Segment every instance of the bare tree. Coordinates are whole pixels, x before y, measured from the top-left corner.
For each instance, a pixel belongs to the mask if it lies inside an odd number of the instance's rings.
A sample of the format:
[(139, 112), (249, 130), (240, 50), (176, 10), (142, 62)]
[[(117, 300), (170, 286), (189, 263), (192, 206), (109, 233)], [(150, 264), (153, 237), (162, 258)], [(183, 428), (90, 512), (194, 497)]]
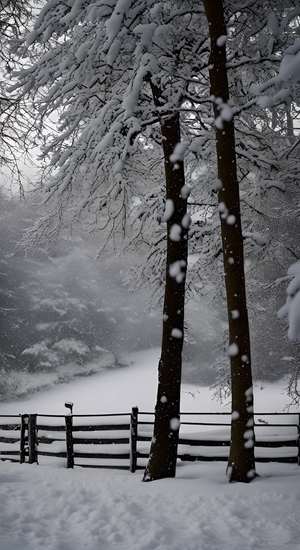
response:
[(251, 365), (249, 324), (246, 297), (243, 242), (241, 221), (239, 187), (238, 183), (235, 144), (235, 133), (232, 112), (228, 104), (229, 98), (229, 89), (226, 65), (226, 27), (222, 0), (205, 0), (204, 4), (208, 23), (211, 45), (210, 62), (210, 77), (211, 93), (214, 98), (214, 109), (216, 129), (216, 144), (218, 175), (220, 182), (218, 194), (222, 241), (229, 330), (229, 345), (228, 352), (230, 357), (231, 371), (232, 412), (230, 456), (227, 469), (228, 479), (232, 481), (250, 482), (255, 476), (254, 438), (253, 393)]
[[(183, 161), (174, 157), (174, 151), (181, 138), (180, 133), (180, 119), (178, 113), (160, 119), (161, 136), (164, 156), (166, 195), (166, 204), (165, 219), (167, 226), (166, 272), (163, 317), (163, 327), (161, 353), (158, 369), (158, 386), (154, 428), (149, 460), (143, 480), (148, 481), (169, 477), (175, 477), (176, 469), (179, 428), (182, 353), (184, 328), (185, 287), (188, 247), (188, 236), (189, 216), (187, 212), (187, 195), (184, 191), (185, 179)], [(160, 90), (152, 83), (153, 100), (157, 108), (162, 107)]]
[(27, 0), (0, 0), (0, 71), (1, 75), (0, 82), (0, 165), (15, 172), (20, 176), (18, 165), (18, 153), (20, 148), (21, 140), (24, 144), (24, 139), (21, 138), (21, 126), (24, 131), (24, 123), (25, 111), (23, 111), (23, 121), (19, 118), (20, 100), (17, 96), (13, 97), (8, 90), (11, 81), (10, 77), (15, 63), (15, 45), (31, 17), (31, 3)]

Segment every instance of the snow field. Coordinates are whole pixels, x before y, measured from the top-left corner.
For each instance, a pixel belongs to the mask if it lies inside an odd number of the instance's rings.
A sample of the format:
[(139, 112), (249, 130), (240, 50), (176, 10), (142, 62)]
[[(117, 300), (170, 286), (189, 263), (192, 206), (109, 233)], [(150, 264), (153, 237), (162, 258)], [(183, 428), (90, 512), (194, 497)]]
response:
[[(49, 390), (36, 393), (26, 399), (8, 402), (1, 402), (0, 407), (0, 414), (38, 413), (43, 414), (67, 414), (64, 405), (66, 401), (74, 402), (74, 414), (125, 413), (130, 412), (133, 406), (138, 406), (141, 411), (153, 411), (156, 397), (157, 381), (157, 368), (160, 349), (155, 348), (130, 354), (127, 359), (130, 366), (111, 370), (90, 376), (78, 379), (66, 384), (59, 384)], [(230, 412), (230, 401), (222, 404), (215, 398), (212, 390), (208, 387), (189, 384), (183, 384), (182, 389), (181, 408), (182, 412)], [(282, 412), (288, 404), (283, 381), (272, 383), (257, 383), (254, 389), (255, 397), (255, 409), (259, 412)]]
[[(249, 485), (227, 483), (225, 472), (226, 463), (178, 463), (177, 479), (141, 484), (141, 471), (132, 474), (127, 471), (100, 469), (83, 469), (77, 466), (74, 470), (65, 470), (65, 458), (39, 457), (40, 465), (0, 463), (1, 498), (0, 503), (0, 550), (242, 550), (298, 550), (300, 533), (299, 512), (300, 486), (299, 482), (300, 468), (296, 465), (267, 463), (258, 465), (259, 478)], [(0, 404), (0, 414), (11, 414), (17, 412), (36, 412), (50, 414), (65, 414), (64, 401), (74, 401), (74, 410), (76, 414), (120, 412), (129, 412), (134, 404), (142, 410), (153, 410), (155, 398), (158, 349), (131, 355), (131, 366), (61, 385), (49, 391), (33, 395), (30, 399)], [(201, 412), (229, 411), (229, 402), (223, 406), (213, 398), (209, 388), (184, 385), (182, 395), (182, 411)], [(282, 411), (287, 403), (282, 384), (269, 384), (263, 387), (258, 384), (256, 388), (256, 407), (260, 412)], [(184, 438), (190, 438), (197, 432), (209, 439), (229, 436), (228, 428), (184, 426)], [(257, 438), (294, 438), (294, 428), (273, 428), (262, 426), (257, 429)], [(193, 448), (184, 445), (179, 449), (190, 454), (227, 454), (228, 447)], [(78, 438), (126, 436), (126, 431), (108, 432), (78, 432)], [(45, 418), (42, 423), (54, 425), (62, 424), (63, 418)], [(59, 441), (42, 447), (64, 450), (65, 442)], [(271, 449), (278, 454), (296, 454), (294, 447), (285, 449)], [(94, 450), (114, 452), (114, 445), (96, 446)], [(76, 458), (77, 463), (99, 464), (99, 460)], [(42, 435), (57, 438), (63, 434), (50, 429)], [(151, 426), (144, 426), (139, 433), (151, 434)], [(76, 417), (73, 424), (86, 424), (86, 419)], [(139, 450), (148, 449), (148, 442), (139, 442)], [(270, 449), (256, 449), (257, 454), (270, 453)], [(91, 450), (85, 446), (77, 444), (77, 450)], [(113, 459), (109, 463), (121, 464), (119, 459)], [(139, 459), (139, 465), (145, 464), (145, 459)], [(90, 418), (93, 423), (104, 420)], [(285, 421), (280, 415), (277, 422)], [(128, 422), (126, 415), (121, 422)], [(112, 420), (105, 417), (105, 424)]]
[(199, 464), (179, 466), (177, 479), (150, 483), (141, 483), (141, 471), (135, 474), (119, 471), (76, 469), (72, 471), (45, 466), (15, 465), (3, 463), (0, 470), (2, 493), (0, 504), (0, 517), (1, 525), (0, 550), (200, 550), (275, 550), (279, 549), (298, 550), (300, 533), (299, 512), (300, 486), (299, 480), (300, 468), (296, 466), (261, 465), (262, 477), (247, 485), (226, 483), (223, 464)]
[[(22, 412), (45, 414), (66, 414), (65, 401), (74, 401), (74, 414), (86, 414), (126, 412), (126, 417), (74, 417), (74, 425), (103, 423), (108, 424), (114, 422), (129, 424), (129, 414), (133, 405), (138, 405), (141, 411), (153, 411), (156, 393), (157, 378), (158, 348), (129, 355), (127, 361), (130, 366), (79, 379), (67, 384), (60, 384), (50, 390), (33, 394), (29, 399), (0, 404), (0, 414), (10, 414)], [(294, 439), (295, 446), (274, 449), (256, 448), (256, 457), (274, 456), (278, 457), (297, 456), (297, 428), (271, 428), (265, 425), (265, 421), (278, 423), (293, 422), (297, 425), (298, 417), (263, 417), (263, 424), (255, 429), (257, 441), (264, 439)], [(182, 412), (229, 412), (229, 403), (222, 405), (213, 397), (212, 391), (207, 387), (196, 386), (184, 384), (182, 391)], [(282, 411), (287, 404), (283, 382), (274, 384), (257, 384), (255, 390), (256, 411), (261, 412)], [(182, 425), (180, 431), (181, 437), (191, 437), (229, 440), (229, 428)], [(66, 448), (64, 431), (60, 432), (50, 430), (39, 430), (39, 436), (62, 440), (47, 444), (40, 441), (39, 452), (56, 452), (65, 453)], [(122, 445), (83, 445), (75, 442), (74, 451), (81, 453), (129, 453), (129, 443)], [(196, 456), (228, 456), (228, 446), (220, 447), (195, 447), (180, 445), (178, 452)], [(114, 431), (74, 432), (74, 438), (108, 438), (129, 437), (129, 431)], [(230, 422), (229, 417), (215, 416), (200, 417), (195, 415), (189, 416), (182, 415), (181, 421)], [(108, 464), (106, 459), (76, 457), (75, 464), (101, 465)], [(53, 464), (65, 465), (65, 459), (39, 455), (39, 461), (42, 465)], [(38, 424), (55, 425), (64, 424), (64, 418), (50, 418), (38, 416)], [(0, 450), (14, 451), (18, 455), (19, 447), (19, 440), (14, 443), (0, 443)], [(119, 459), (108, 459), (110, 464), (128, 466), (129, 458)], [(152, 436), (152, 426), (139, 426), (139, 434)], [(138, 452), (148, 453), (150, 442), (138, 442)], [(19, 433), (1, 431), (0, 436), (18, 437)], [(143, 416), (140, 412), (139, 420), (153, 420), (153, 416)], [(138, 464), (145, 465), (146, 458), (138, 458)]]

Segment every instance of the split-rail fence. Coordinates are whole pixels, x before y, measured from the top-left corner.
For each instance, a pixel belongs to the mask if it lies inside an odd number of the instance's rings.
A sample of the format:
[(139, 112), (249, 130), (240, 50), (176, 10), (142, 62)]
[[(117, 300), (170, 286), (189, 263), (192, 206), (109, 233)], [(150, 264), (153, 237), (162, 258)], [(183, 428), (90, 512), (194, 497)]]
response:
[[(83, 415), (52, 415), (38, 414), (0, 415), (0, 460), (32, 464), (47, 461), (60, 460), (68, 469), (76, 466), (127, 469), (133, 472), (144, 467), (148, 458), (153, 428), (154, 412), (139, 411), (137, 407), (133, 407), (130, 413)], [(178, 458), (182, 461), (227, 461), (230, 442), (230, 413), (181, 413), (180, 434), (178, 452)], [(275, 462), (300, 464), (300, 413), (256, 413), (255, 418), (255, 431), (256, 435), (255, 450), (257, 462)]]

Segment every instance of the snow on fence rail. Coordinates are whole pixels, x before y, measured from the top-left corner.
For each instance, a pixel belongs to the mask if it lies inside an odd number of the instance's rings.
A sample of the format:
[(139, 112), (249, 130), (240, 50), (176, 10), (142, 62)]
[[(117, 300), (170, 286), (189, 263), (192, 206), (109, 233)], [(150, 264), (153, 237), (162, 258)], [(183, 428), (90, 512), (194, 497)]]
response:
[[(154, 413), (139, 411), (137, 407), (133, 407), (130, 413), (99, 414), (91, 415), (48, 415), (40, 414), (0, 415), (0, 460), (4, 461), (36, 463), (56, 459), (62, 460), (68, 469), (75, 466), (88, 467), (128, 469), (132, 472), (144, 467), (148, 458), (152, 434)], [(178, 452), (178, 459), (185, 461), (227, 461), (230, 442), (230, 413), (181, 413), (180, 434)], [(255, 413), (256, 449), (256, 462), (300, 463), (300, 413)]]

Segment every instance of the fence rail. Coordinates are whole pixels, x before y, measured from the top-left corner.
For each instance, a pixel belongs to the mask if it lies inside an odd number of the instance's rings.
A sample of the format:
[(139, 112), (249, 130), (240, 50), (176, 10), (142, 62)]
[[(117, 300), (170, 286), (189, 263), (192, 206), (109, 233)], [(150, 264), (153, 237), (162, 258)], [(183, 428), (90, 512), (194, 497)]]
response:
[[(132, 472), (144, 467), (149, 454), (154, 416), (154, 412), (140, 411), (134, 406), (130, 413), (74, 415), (50, 415), (40, 414), (0, 415), (0, 461), (37, 463), (45, 459), (63, 459), (67, 468), (74, 468), (74, 466), (108, 468), (128, 469)], [(178, 459), (182, 461), (227, 461), (230, 442), (230, 413), (200, 413), (181, 413), (181, 422), (178, 452)], [(254, 426), (256, 430), (256, 462), (300, 463), (300, 413), (280, 413), (256, 413)], [(189, 431), (197, 427), (199, 431)]]

